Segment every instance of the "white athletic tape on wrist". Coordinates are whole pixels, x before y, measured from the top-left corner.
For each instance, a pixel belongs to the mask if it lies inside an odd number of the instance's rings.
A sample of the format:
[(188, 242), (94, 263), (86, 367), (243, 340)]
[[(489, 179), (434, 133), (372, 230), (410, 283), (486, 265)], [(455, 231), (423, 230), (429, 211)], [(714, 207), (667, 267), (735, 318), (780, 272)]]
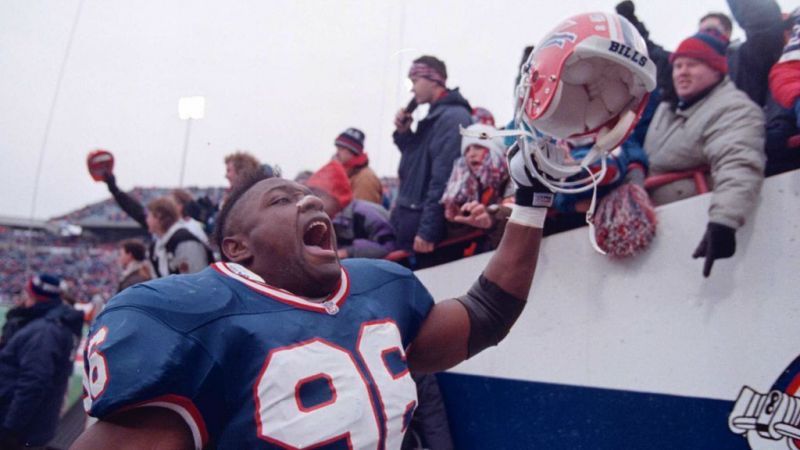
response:
[(547, 212), (547, 208), (533, 207), (529, 207), (518, 205), (513, 205), (512, 212), (508, 220), (511, 222), (524, 226), (536, 228), (543, 228)]

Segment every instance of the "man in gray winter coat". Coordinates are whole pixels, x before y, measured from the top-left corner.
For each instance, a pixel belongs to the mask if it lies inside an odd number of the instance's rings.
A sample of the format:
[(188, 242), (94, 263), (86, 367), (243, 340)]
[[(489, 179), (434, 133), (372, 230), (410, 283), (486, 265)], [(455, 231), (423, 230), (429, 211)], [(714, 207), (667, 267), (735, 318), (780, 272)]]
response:
[[(764, 117), (761, 109), (733, 84), (727, 76), (727, 62), (724, 54), (728, 40), (714, 29), (706, 29), (684, 40), (671, 57), (673, 83), (679, 100), (677, 107), (666, 101), (660, 104), (649, 127), (644, 146), (649, 159), (652, 174), (709, 167), (713, 191), (706, 232), (692, 257), (705, 257), (703, 276), (709, 276), (714, 260), (733, 256), (736, 248), (735, 233), (744, 223), (755, 207), (763, 179), (765, 162), (764, 147), (765, 132)], [(651, 191), (653, 199), (658, 205), (697, 194), (690, 180), (679, 180)]]

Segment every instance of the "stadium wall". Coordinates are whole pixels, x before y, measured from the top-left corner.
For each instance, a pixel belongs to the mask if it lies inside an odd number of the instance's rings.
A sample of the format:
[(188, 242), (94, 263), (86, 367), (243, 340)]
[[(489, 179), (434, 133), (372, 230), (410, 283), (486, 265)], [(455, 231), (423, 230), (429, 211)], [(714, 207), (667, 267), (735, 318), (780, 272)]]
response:
[[(702, 277), (703, 260), (690, 258), (706, 227), (710, 193), (658, 208), (658, 234), (648, 251), (629, 259), (613, 260), (592, 251), (585, 228), (550, 236), (543, 241), (537, 272), (527, 307), (505, 342), (439, 376), (457, 449), (495, 448), (602, 449), (639, 448), (662, 449), (749, 449), (747, 440), (729, 430), (728, 418), (741, 389), (746, 385), (763, 394), (782, 383), (797, 386), (800, 376), (783, 370), (797, 371), (800, 336), (800, 278), (796, 274), (800, 257), (800, 170), (767, 179), (755, 215), (737, 234), (737, 252), (733, 258), (715, 261), (710, 278)], [(492, 254), (485, 254), (416, 272), (437, 300), (462, 295), (480, 272)], [(790, 448), (776, 440), (777, 448)]]

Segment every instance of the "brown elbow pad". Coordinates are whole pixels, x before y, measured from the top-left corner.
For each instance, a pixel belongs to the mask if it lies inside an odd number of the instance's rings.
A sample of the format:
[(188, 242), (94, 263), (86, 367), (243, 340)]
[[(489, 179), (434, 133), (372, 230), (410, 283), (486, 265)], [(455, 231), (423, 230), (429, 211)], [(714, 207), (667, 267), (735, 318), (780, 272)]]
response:
[(526, 301), (515, 297), (503, 290), (494, 283), (486, 279), (482, 273), (479, 278), (465, 295), (456, 299), (466, 307), (470, 322), (470, 332), (468, 343), (468, 359), (488, 347), (496, 345), (506, 336), (524, 308)]

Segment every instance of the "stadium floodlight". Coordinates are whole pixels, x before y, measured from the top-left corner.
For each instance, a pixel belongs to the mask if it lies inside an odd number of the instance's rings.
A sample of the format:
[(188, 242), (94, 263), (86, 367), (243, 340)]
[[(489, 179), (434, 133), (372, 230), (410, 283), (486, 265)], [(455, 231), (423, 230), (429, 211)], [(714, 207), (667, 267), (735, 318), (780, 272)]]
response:
[(190, 97), (181, 97), (179, 101), (178, 109), (180, 120), (194, 119), (201, 119), (204, 117), (205, 109), (205, 96), (192, 96)]
[(178, 107), (179, 116), (181, 120), (186, 120), (186, 128), (180, 173), (179, 187), (183, 187), (186, 161), (187, 156), (192, 119), (203, 119), (205, 111), (205, 96), (192, 96), (188, 97), (180, 97)]

